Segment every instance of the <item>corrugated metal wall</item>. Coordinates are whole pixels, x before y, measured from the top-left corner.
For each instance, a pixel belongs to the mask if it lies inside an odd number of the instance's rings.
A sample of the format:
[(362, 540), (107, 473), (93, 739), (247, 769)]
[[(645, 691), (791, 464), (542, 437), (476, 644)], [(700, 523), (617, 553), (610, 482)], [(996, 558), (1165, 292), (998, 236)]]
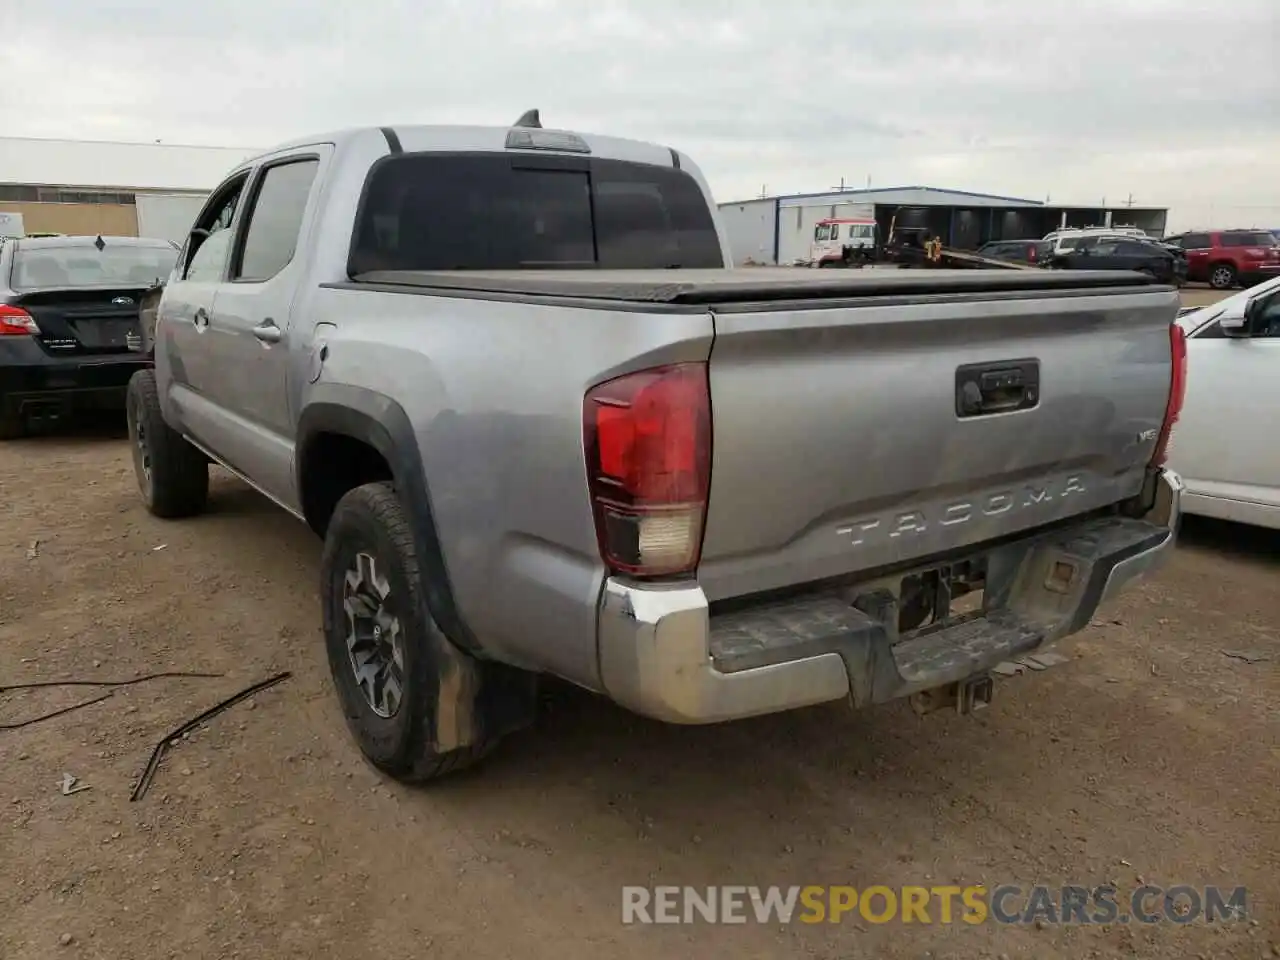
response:
[(776, 200), (769, 199), (719, 205), (719, 213), (723, 227), (729, 240), (734, 266), (740, 266), (750, 261), (757, 263), (770, 264), (774, 262), (774, 246), (776, 211)]

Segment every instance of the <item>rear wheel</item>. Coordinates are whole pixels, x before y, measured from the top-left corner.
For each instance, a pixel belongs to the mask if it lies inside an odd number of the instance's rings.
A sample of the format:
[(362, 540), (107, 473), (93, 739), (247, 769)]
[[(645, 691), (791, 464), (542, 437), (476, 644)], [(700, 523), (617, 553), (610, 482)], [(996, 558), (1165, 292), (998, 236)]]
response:
[(418, 560), (409, 519), (390, 483), (378, 482), (356, 487), (341, 498), (328, 524), (321, 567), (324, 634), (331, 672), (348, 727), (366, 758), (385, 773), (404, 782), (422, 782), (450, 774), (479, 760), (496, 745), (497, 737), (487, 733), (480, 712), (480, 698), (488, 667), (452, 645), (428, 613), (422, 593)]
[(147, 370), (135, 373), (129, 381), (126, 405), (129, 436), (137, 482), (149, 512), (161, 518), (178, 518), (200, 513), (207, 501), (209, 475), (206, 457), (164, 422), (160, 407), (154, 373)]
[(1222, 290), (1231, 288), (1236, 283), (1236, 269), (1230, 264), (1217, 264), (1211, 269), (1209, 280), (1211, 286), (1215, 289)]

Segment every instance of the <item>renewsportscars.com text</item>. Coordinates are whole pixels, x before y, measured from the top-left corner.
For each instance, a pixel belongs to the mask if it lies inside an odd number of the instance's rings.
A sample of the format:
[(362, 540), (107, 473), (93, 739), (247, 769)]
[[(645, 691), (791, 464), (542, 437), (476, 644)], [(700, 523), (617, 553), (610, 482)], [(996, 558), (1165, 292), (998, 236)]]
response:
[(623, 924), (757, 923), (838, 923), (844, 920), (881, 924), (894, 922), (906, 924), (1031, 924), (1190, 923), (1197, 920), (1222, 921), (1247, 919), (1247, 888), (1142, 885), (1124, 895), (1113, 885), (1060, 887), (1001, 885), (989, 889), (984, 886), (824, 886), (623, 887), (622, 916)]

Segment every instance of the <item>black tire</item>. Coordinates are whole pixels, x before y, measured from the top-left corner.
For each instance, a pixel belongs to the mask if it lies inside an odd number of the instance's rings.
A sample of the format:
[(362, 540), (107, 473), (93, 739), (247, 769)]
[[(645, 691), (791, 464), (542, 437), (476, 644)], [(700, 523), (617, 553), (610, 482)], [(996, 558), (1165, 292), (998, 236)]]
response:
[(209, 480), (208, 463), (204, 455), (164, 422), (161, 412), (154, 372), (146, 369), (133, 374), (128, 385), (126, 407), (129, 437), (138, 485), (149, 512), (158, 517), (173, 519), (199, 514), (207, 503)]
[(1237, 276), (1235, 267), (1227, 262), (1213, 265), (1210, 269), (1209, 281), (1212, 288), (1220, 290), (1230, 289), (1236, 285)]
[[(494, 748), (499, 737), (485, 733), (479, 711), (479, 697), (486, 666), (452, 645), (430, 616), (424, 599), (411, 524), (390, 483), (371, 483), (352, 489), (340, 499), (328, 524), (321, 566), (324, 634), (331, 673), (347, 725), (365, 757), (377, 768), (401, 782), (419, 783), (452, 774), (478, 761)], [(348, 650), (347, 635), (353, 628), (345, 607), (348, 571), (359, 571), (361, 556), (371, 558), (370, 579), (384, 581), (389, 588), (379, 601), (379, 609), (397, 629), (400, 663), (396, 672), (401, 692), (395, 709), (381, 715), (356, 678), (355, 656)], [(456, 719), (455, 730), (439, 730), (441, 689), (450, 690), (446, 714)], [(440, 743), (442, 738), (469, 741), (463, 746)], [(378, 632), (367, 643), (378, 644)]]

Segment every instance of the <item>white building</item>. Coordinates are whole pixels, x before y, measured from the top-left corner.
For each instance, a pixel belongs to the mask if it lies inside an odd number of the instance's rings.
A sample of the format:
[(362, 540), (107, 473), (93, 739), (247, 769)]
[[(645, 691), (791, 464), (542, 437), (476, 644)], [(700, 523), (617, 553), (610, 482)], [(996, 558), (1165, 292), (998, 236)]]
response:
[(144, 236), (182, 241), (209, 191), (239, 163), (261, 151), (254, 148), (217, 147), (163, 144), (0, 137), (0, 214), (19, 214), (26, 232)]
[(767, 264), (787, 264), (807, 258), (817, 222), (830, 218), (875, 218), (883, 238), (895, 216), (902, 226), (927, 226), (949, 246), (972, 249), (990, 240), (1038, 238), (1060, 226), (1135, 225), (1158, 237), (1164, 233), (1168, 212), (1166, 208), (1050, 205), (1034, 200), (920, 186), (909, 186), (768, 197), (718, 204), (736, 264), (752, 261)]

